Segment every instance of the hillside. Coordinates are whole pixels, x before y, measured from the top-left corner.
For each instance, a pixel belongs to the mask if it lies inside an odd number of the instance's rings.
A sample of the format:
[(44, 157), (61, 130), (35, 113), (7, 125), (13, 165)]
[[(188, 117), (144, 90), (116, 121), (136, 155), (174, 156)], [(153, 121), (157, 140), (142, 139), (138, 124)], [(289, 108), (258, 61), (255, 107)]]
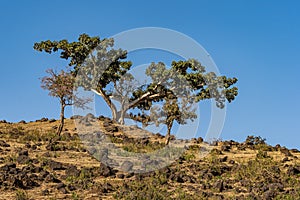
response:
[[(300, 199), (300, 152), (295, 149), (288, 149), (279, 145), (274, 147), (267, 144), (259, 137), (250, 136), (242, 143), (231, 141), (219, 141), (209, 145), (203, 142), (202, 138), (194, 139), (185, 142), (191, 144), (185, 153), (171, 165), (155, 171), (146, 173), (129, 173), (113, 169), (101, 163), (91, 155), (91, 151), (82, 144), (72, 119), (66, 119), (66, 125), (61, 137), (55, 136), (55, 131), (58, 126), (58, 121), (45, 118), (34, 122), (9, 123), (5, 121), (0, 121), (0, 199), (134, 199)], [(118, 147), (130, 152), (149, 152), (164, 147), (164, 138), (161, 134), (152, 135), (145, 139), (134, 137), (133, 128), (126, 132), (126, 128), (117, 126), (105, 117), (94, 118), (95, 123), (99, 123), (102, 130)], [(201, 156), (200, 151), (204, 149), (212, 149), (207, 156)]]

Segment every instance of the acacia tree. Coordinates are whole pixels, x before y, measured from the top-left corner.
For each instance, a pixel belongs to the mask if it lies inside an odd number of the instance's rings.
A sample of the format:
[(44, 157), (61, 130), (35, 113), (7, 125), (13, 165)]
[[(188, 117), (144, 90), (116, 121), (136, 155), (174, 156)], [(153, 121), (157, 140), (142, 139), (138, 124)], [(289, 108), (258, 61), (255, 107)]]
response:
[[(194, 120), (197, 116), (192, 105), (200, 101), (207, 99), (214, 99), (218, 108), (224, 108), (226, 101), (231, 102), (234, 100), (238, 93), (237, 87), (232, 87), (238, 80), (235, 78), (228, 78), (225, 76), (216, 76), (216, 74), (212, 72), (206, 73), (205, 67), (201, 65), (201, 63), (193, 59), (185, 61), (173, 61), (170, 68), (166, 68), (165, 63), (153, 63), (146, 69), (146, 74), (151, 77), (152, 81), (151, 83), (140, 88), (133, 94), (132, 101), (141, 97), (148, 93), (152, 93), (157, 95), (156, 98), (145, 98), (144, 101), (140, 102), (137, 106), (142, 112), (135, 115), (131, 113), (132, 119), (142, 122), (145, 125), (154, 124), (159, 125), (161, 122), (167, 126), (166, 143), (167, 145), (169, 142), (171, 129), (175, 120), (179, 124), (183, 124), (187, 123), (187, 120)], [(156, 102), (162, 103), (162, 107), (158, 108), (152, 105)]]
[(77, 106), (84, 107), (86, 103), (88, 103), (89, 99), (77, 99), (73, 92), (75, 79), (72, 73), (63, 71), (63, 70), (59, 73), (54, 72), (54, 70), (52, 69), (45, 70), (49, 75), (42, 78), (41, 81), (41, 87), (46, 90), (49, 90), (49, 95), (58, 98), (60, 103), (60, 122), (59, 126), (57, 130), (57, 134), (60, 135), (63, 129), (64, 125), (64, 116), (65, 108), (66, 106), (70, 106), (76, 104)]
[[(171, 69), (167, 69), (163, 63), (152, 63), (148, 68), (146, 74), (151, 77), (152, 82), (144, 85), (126, 94), (129, 96), (120, 98), (122, 93), (118, 91), (117, 85), (122, 85), (121, 81), (121, 77), (128, 73), (132, 65), (131, 61), (126, 61), (127, 51), (120, 49), (113, 49), (114, 41), (112, 38), (100, 40), (100, 37), (91, 37), (85, 34), (81, 34), (76, 42), (68, 42), (67, 40), (55, 41), (43, 41), (34, 45), (34, 49), (50, 53), (60, 51), (60, 57), (69, 60), (69, 66), (73, 66), (73, 73), (80, 76), (79, 80), (77, 84), (102, 96), (105, 101), (111, 110), (113, 119), (117, 122), (124, 124), (124, 119), (128, 114), (129, 110), (137, 108), (142, 112), (147, 111), (151, 108), (153, 103), (168, 99), (168, 91), (177, 90), (181, 92), (181, 96), (185, 95), (192, 99), (196, 102), (207, 99), (215, 99), (218, 107), (223, 108), (226, 101), (230, 102), (234, 100), (237, 95), (237, 87), (232, 87), (238, 80), (235, 78), (228, 78), (225, 76), (217, 76), (212, 72), (207, 73), (201, 63), (194, 59), (183, 61), (172, 61)], [(115, 98), (121, 105), (119, 112), (111, 99), (119, 93), (118, 98)], [(181, 88), (182, 81), (188, 82), (189, 89)], [(174, 74), (180, 75), (177, 78)], [(78, 74), (79, 68), (81, 73)]]
[(99, 40), (101, 39), (98, 37), (91, 37), (86, 34), (79, 35), (78, 41), (70, 42), (66, 40), (54, 41), (46, 40), (48, 41), (42, 41), (34, 44), (34, 49), (41, 52), (43, 51), (50, 54), (53, 52), (60, 52), (60, 57), (69, 61), (69, 64), (72, 68), (72, 73), (79, 76), (75, 84), (88, 90), (92, 89), (103, 98), (111, 110), (113, 119), (114, 120), (119, 122), (120, 114), (111, 99), (111, 90), (107, 89), (111, 83), (116, 84), (123, 75), (129, 70), (132, 65), (130, 61), (124, 61), (127, 56), (127, 52), (121, 49), (113, 50), (114, 41), (112, 38)]

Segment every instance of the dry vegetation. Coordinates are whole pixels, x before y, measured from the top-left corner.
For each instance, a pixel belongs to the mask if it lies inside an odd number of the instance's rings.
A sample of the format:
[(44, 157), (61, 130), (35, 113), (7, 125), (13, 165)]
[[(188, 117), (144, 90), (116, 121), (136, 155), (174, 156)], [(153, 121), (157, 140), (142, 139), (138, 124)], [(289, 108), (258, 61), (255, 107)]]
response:
[[(206, 146), (201, 139), (191, 139), (192, 144), (186, 152), (171, 165), (156, 171), (143, 174), (125, 173), (99, 163), (82, 144), (72, 120), (67, 118), (65, 128), (60, 138), (54, 134), (58, 126), (58, 121), (43, 119), (35, 122), (8, 123), (3, 120), (0, 124), (0, 199), (126, 199), (300, 199), (300, 152), (295, 149), (287, 149), (278, 145), (274, 147), (267, 145), (261, 137), (249, 137), (242, 143), (231, 141), (220, 141), (210, 146), (213, 150), (205, 157), (200, 156), (199, 151)], [(101, 124), (102, 129), (112, 140), (115, 144), (127, 151), (138, 152), (147, 152), (164, 147), (164, 137), (159, 135), (154, 135), (147, 139), (140, 139), (128, 136), (106, 118), (99, 118), (95, 121)]]

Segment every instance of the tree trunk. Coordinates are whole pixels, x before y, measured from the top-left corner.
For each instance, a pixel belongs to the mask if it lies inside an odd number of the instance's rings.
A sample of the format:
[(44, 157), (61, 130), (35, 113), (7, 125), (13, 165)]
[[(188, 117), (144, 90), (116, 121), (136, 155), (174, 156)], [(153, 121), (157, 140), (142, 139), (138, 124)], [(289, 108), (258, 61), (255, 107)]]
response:
[(107, 96), (105, 92), (100, 88), (101, 89), (96, 90), (92, 89), (92, 91), (101, 96), (102, 96), (105, 101), (111, 110), (112, 114), (112, 120), (116, 121), (117, 123), (118, 119), (118, 113), (115, 105), (114, 105), (109, 97), (110, 96)]
[(117, 123), (118, 117), (118, 113), (116, 108), (112, 102), (111, 103), (110, 105), (109, 103), (110, 110), (111, 108), (112, 116), (112, 120), (116, 121)]
[(171, 130), (173, 124), (173, 120), (171, 123), (167, 124), (167, 131), (165, 145), (168, 145), (170, 140)]
[(127, 113), (123, 110), (121, 110), (120, 113), (119, 119), (118, 120), (119, 124), (124, 125), (125, 123), (125, 119), (124, 121), (125, 117), (125, 113)]
[(59, 126), (57, 130), (57, 135), (59, 135), (59, 137), (63, 129), (64, 125), (64, 115), (65, 105), (63, 102), (61, 105), (60, 119), (60, 123)]

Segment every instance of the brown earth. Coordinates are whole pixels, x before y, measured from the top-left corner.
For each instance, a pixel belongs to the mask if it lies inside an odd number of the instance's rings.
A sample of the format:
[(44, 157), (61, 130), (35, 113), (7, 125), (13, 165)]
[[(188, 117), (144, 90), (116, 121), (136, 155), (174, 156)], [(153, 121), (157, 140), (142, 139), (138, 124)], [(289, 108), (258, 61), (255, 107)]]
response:
[[(112, 168), (98, 161), (96, 157), (97, 148), (86, 147), (80, 139), (73, 119), (67, 119), (63, 134), (59, 137), (54, 134), (58, 126), (58, 121), (44, 118), (35, 122), (29, 122), (9, 123), (4, 121), (0, 121), (0, 199), (135, 199), (300, 199), (300, 152), (295, 149), (288, 149), (279, 145), (273, 147), (265, 143), (262, 138), (250, 136), (242, 143), (231, 141), (218, 141), (213, 144), (204, 143), (201, 138), (183, 141), (191, 146), (171, 165), (155, 171), (146, 173), (134, 173), (129, 171), (134, 168), (130, 161), (123, 161), (122, 170)], [(103, 117), (97, 118), (90, 116), (99, 126), (102, 132), (111, 139), (115, 146), (130, 152), (150, 152), (162, 148), (164, 144), (164, 137), (159, 134), (151, 135), (135, 127), (128, 127), (116, 125), (110, 120)], [(206, 157), (199, 153), (204, 149), (211, 150)], [(145, 138), (138, 138), (142, 134)]]

